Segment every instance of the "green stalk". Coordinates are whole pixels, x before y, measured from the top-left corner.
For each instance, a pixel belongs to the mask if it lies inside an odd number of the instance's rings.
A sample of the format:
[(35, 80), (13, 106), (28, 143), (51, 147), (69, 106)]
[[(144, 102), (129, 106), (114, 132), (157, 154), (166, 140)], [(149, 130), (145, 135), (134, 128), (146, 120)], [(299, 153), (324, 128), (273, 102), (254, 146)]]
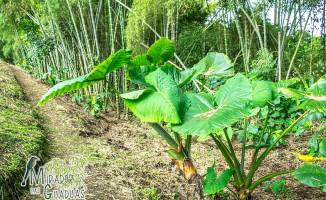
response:
[[(236, 168), (231, 158), (230, 153), (226, 148), (224, 144), (215, 137), (213, 133), (210, 134), (210, 135), (217, 146), (220, 150), (222, 154), (230, 168), (230, 169), (235, 170), (236, 170)], [(239, 179), (239, 173), (236, 172), (234, 175), (234, 178), (237, 185), (240, 186), (241, 184), (240, 180)]]
[(254, 163), (253, 167), (250, 171), (245, 181), (245, 188), (248, 188), (252, 179), (253, 176), (256, 171), (262, 162), (268, 154), (273, 148), (281, 138), (283, 138), (285, 134), (295, 126), (310, 110), (308, 110), (297, 119), (286, 129), (282, 132), (277, 139), (273, 142), (269, 148), (265, 150), (265, 151), (259, 158), (256, 163)]
[(243, 175), (244, 175), (244, 166), (245, 154), (246, 142), (247, 138), (246, 135), (247, 131), (248, 121), (249, 120), (245, 119), (244, 132), (244, 134), (242, 146), (241, 161), (240, 168)]
[(67, 5), (70, 13), (71, 19), (72, 20), (75, 31), (75, 32), (77, 39), (78, 45), (80, 49), (83, 62), (84, 66), (84, 74), (87, 74), (88, 72), (87, 66), (88, 66), (84, 50), (84, 48), (81, 41), (81, 37), (80, 37), (78, 29), (76, 24), (75, 21), (72, 10), (70, 5), (69, 0), (66, 0)]
[[(297, 45), (293, 56), (292, 57), (289, 67), (288, 72), (287, 70), (286, 80), (288, 80), (288, 78), (289, 78), (292, 67), (297, 53), (301, 43), (304, 33), (306, 33), (305, 31), (309, 20), (307, 20), (305, 24), (305, 25), (304, 30), (303, 29), (301, 35), (298, 42), (297, 41)], [(312, 10), (311, 8), (307, 19), (309, 19), (312, 11)]]
[[(111, 9), (111, 5), (110, 0), (108, 0), (108, 9), (109, 23), (109, 27), (111, 48), (111, 54), (112, 56), (115, 52), (115, 40), (113, 28), (113, 23)], [(116, 113), (118, 118), (120, 118), (119, 111), (119, 98), (117, 94), (115, 95), (116, 105)], [(117, 73), (116, 69), (113, 73), (114, 79), (114, 86), (117, 90), (118, 88), (117, 77)]]
[(230, 169), (234, 169), (234, 165), (230, 156), (228, 152), (226, 151), (225, 150), (222, 146), (219, 140), (216, 140), (218, 139), (214, 136), (215, 135), (211, 133), (210, 135), (217, 146), (220, 150), (225, 159), (228, 164), (230, 168)]
[(181, 139), (179, 133), (173, 131), (175, 139), (178, 145), (179, 143), (180, 145)]
[(174, 139), (157, 123), (148, 123), (156, 132), (157, 130), (157, 132), (171, 147), (175, 149), (178, 149), (178, 145)]
[(90, 58), (92, 54), (91, 51), (91, 49), (89, 41), (90, 41), (89, 38), (86, 28), (86, 23), (85, 25), (84, 17), (80, 3), (80, 0), (78, 0), (77, 5), (77, 6), (79, 10), (82, 28), (83, 31), (82, 32), (84, 36), (84, 40), (86, 44), (86, 48), (87, 56), (93, 65), (93, 61), (92, 58)]
[[(243, 181), (244, 177), (244, 173), (242, 174), (240, 170), (236, 170), (238, 169), (242, 169), (240, 168), (240, 164), (238, 158), (237, 158), (231, 142), (231, 140), (228, 135), (227, 132), (226, 128), (224, 128), (223, 131), (227, 140), (230, 151), (230, 155), (233, 160), (235, 167), (236, 174), (237, 172), (241, 178), (241, 181)], [(223, 144), (221, 145), (224, 145), (221, 141), (219, 141)]]
[(187, 135), (185, 146), (185, 150), (187, 154), (188, 158), (191, 158), (191, 149), (192, 135)]
[(93, 12), (92, 4), (91, 0), (89, 0), (89, 4), (91, 21), (93, 32), (94, 42), (96, 49), (96, 54), (98, 57), (99, 59), (100, 53), (98, 43), (97, 35), (97, 31), (96, 27), (97, 28), (95, 24)]
[[(270, 113), (270, 109), (268, 107), (268, 111), (265, 119), (263, 125), (264, 126), (258, 142), (256, 145), (257, 146), (259, 146), (261, 144), (263, 137), (263, 136), (265, 132), (266, 126), (267, 128), (267, 124), (269, 117)], [(256, 160), (259, 152), (261, 150), (259, 149), (255, 149), (252, 159), (250, 167), (250, 170), (253, 166), (253, 162), (254, 164)]]
[(252, 191), (261, 183), (276, 176), (289, 173), (295, 172), (297, 170), (287, 170), (289, 171), (285, 171), (274, 173), (272, 173), (261, 178), (252, 184), (249, 188), (250, 191)]

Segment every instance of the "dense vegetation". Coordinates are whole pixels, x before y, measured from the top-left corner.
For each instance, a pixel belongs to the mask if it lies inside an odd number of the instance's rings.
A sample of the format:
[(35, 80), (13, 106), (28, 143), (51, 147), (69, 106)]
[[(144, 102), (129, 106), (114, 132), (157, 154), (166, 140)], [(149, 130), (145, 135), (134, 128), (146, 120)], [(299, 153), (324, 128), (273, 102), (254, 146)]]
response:
[[(127, 118), (131, 113), (154, 128), (171, 147), (167, 152), (184, 173), (186, 179), (198, 186), (198, 195), (219, 195), (233, 177), (233, 187), (227, 188), (235, 198), (246, 199), (259, 184), (277, 175), (293, 172), (295, 178), (301, 182), (325, 191), (326, 174), (325, 169), (311, 163), (325, 162), (325, 155), (324, 123), (315, 132), (313, 128), (316, 120), (325, 120), (326, 100), (326, 62), (325, 1), (232, 1), (215, 1), (193, 0), (188, 1), (138, 0), (129, 1), (111, 0), (105, 1), (101, 0), (29, 1), (18, 1), (1, 1), (0, 26), (0, 36), (1, 58), (19, 65), (37, 77), (54, 86), (43, 98), (38, 105), (42, 105), (55, 96), (74, 91), (72, 100), (80, 103), (95, 116), (103, 109), (113, 108), (119, 118), (123, 112)], [(307, 145), (309, 151), (304, 154), (297, 153), (297, 157), (308, 162), (300, 168), (256, 177), (255, 173), (265, 158), (275, 147), (286, 143), (284, 136), (293, 131), (297, 136), (309, 129), (313, 134)], [(213, 139), (229, 166), (218, 178), (213, 166), (208, 168), (206, 177), (202, 187), (202, 181), (191, 161), (191, 143), (193, 135), (197, 135), (202, 140)], [(234, 152), (232, 140), (234, 134), (242, 144), (242, 154), (239, 159)], [(267, 14), (273, 7), (274, 19), (269, 19)], [(251, 158), (245, 158), (245, 151), (253, 152)], [(250, 163), (249, 171), (244, 169), (245, 163)]]

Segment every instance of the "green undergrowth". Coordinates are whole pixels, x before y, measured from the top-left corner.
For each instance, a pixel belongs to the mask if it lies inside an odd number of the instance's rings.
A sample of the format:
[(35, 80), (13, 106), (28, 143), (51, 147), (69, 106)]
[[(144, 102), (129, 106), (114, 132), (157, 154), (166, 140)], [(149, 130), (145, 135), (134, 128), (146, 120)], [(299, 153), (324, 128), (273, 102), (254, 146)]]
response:
[(24, 191), (20, 184), (24, 175), (25, 167), (27, 160), (33, 155), (37, 156), (43, 160), (45, 155), (46, 147), (45, 133), (46, 129), (40, 123), (40, 118), (29, 103), (25, 99), (22, 89), (17, 82), (10, 68), (5, 64), (0, 61), (0, 199), (18, 199)]

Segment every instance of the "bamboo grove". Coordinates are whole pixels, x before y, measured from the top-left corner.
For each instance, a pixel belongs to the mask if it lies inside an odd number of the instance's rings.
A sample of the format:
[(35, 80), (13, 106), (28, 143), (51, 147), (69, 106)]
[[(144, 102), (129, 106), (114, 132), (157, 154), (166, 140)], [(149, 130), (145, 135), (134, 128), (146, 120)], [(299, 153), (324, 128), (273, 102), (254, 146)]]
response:
[[(221, 52), (229, 56), (235, 65), (235, 70), (256, 76), (263, 76), (267, 79), (277, 81), (297, 76), (307, 81), (311, 75), (317, 76), (325, 72), (325, 1), (302, 1), (298, 0), (274, 1), (263, 0), (255, 1), (244, 0), (240, 1), (170, 0), (87, 0), (12, 0), (8, 1), (2, 0), (0, 4), (0, 57), (5, 60), (21, 66), (37, 77), (42, 79), (52, 85), (64, 80), (73, 78), (90, 73), (94, 67), (119, 49), (133, 49), (134, 55), (146, 52), (149, 46), (162, 36), (168, 38), (175, 43), (176, 52), (172, 62), (180, 69), (190, 68), (209, 52)], [(106, 81), (97, 83), (86, 89), (80, 90), (73, 95), (73, 100), (79, 103), (85, 102), (85, 108), (91, 110), (95, 116), (98, 111), (109, 106), (115, 110), (118, 116), (123, 113), (127, 113), (127, 109), (113, 90), (124, 92), (140, 87), (131, 82), (125, 67), (109, 75)], [(205, 82), (200, 78), (187, 86), (199, 90), (209, 90), (219, 83)], [(271, 8), (275, 11), (273, 18), (268, 17), (268, 12)]]

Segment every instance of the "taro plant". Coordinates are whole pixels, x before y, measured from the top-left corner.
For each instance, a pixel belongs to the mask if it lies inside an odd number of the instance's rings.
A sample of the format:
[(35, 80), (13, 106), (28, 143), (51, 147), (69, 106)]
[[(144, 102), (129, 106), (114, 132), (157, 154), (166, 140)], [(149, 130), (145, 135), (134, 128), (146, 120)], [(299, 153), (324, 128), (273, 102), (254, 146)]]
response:
[[(295, 178), (302, 182), (311, 186), (319, 187), (326, 192), (326, 170), (317, 165), (306, 164), (297, 170), (282, 171), (269, 174), (259, 178), (255, 177), (257, 170), (266, 157), (293, 127), (311, 110), (326, 112), (326, 81), (324, 76), (306, 92), (301, 92), (291, 89), (292, 80), (275, 83), (264, 81), (251, 82), (247, 77), (240, 73), (233, 76), (234, 72), (233, 67), (228, 57), (219, 53), (210, 53), (190, 69), (179, 71), (171, 61), (173, 57), (175, 48), (173, 43), (165, 38), (161, 38), (151, 46), (146, 54), (139, 55), (130, 61), (131, 51), (122, 49), (94, 68), (92, 73), (59, 83), (49, 90), (40, 101), (38, 105), (42, 105), (54, 97), (71, 91), (80, 89), (101, 81), (106, 81), (106, 75), (127, 65), (128, 78), (142, 89), (121, 94), (111, 84), (107, 83), (123, 100), (127, 106), (140, 120), (148, 123), (171, 146), (167, 152), (172, 157), (174, 162), (184, 174), (185, 178), (198, 186), (199, 194), (214, 195), (220, 193), (226, 186), (237, 199), (246, 199), (250, 197), (254, 189), (263, 182), (281, 174), (293, 173)], [(205, 180), (202, 188), (202, 179), (197, 174), (191, 158), (191, 144), (193, 135), (206, 136), (211, 137), (222, 154), (229, 167), (218, 176), (214, 169), (214, 165), (208, 168)], [(306, 111), (295, 119), (286, 129), (281, 132), (269, 143), (265, 143), (263, 139), (269, 117), (272, 113), (271, 102), (273, 102), (280, 92), (287, 98), (298, 98), (302, 103), (297, 107)], [(260, 135), (253, 145), (246, 145), (247, 135), (250, 118), (256, 115), (256, 109), (263, 108), (267, 110)], [(184, 86), (190, 82), (195, 82), (198, 75), (207, 79), (217, 79), (229, 77), (223, 85), (207, 92), (186, 91)], [(241, 154), (238, 158), (227, 130), (235, 126), (239, 127), (243, 133)], [(245, 158), (245, 152), (254, 150), (251, 158)], [(227, 186), (233, 177), (234, 182), (232, 187)], [(249, 170), (245, 171), (246, 161), (250, 165)], [(184, 142), (181, 135), (187, 135)], [(321, 146), (323, 153), (325, 147)], [(168, 130), (172, 130), (169, 134)]]

